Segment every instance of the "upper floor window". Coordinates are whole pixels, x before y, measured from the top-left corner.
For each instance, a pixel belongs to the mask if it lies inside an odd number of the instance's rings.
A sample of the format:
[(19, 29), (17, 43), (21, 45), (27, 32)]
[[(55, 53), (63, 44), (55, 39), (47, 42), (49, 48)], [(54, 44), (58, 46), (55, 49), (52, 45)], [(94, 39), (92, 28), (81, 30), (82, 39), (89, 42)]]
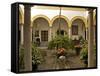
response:
[(78, 35), (78, 25), (72, 25), (72, 35)]

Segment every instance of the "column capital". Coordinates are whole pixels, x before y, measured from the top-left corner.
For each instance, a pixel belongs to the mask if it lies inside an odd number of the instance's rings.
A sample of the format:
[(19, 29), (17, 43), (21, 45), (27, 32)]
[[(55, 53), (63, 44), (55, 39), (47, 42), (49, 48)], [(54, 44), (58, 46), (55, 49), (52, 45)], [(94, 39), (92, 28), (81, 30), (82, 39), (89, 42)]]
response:
[(89, 12), (87, 13), (92, 13), (94, 9), (95, 8), (87, 8), (85, 9)]
[(33, 29), (33, 26), (30, 26), (31, 29)]
[(24, 8), (31, 8), (33, 6), (31, 5), (24, 5)]
[(23, 23), (19, 23), (19, 25), (23, 26), (25, 24)]
[[(88, 29), (88, 26), (86, 26), (85, 29)], [(89, 22), (88, 20), (87, 23)]]
[(50, 30), (52, 27), (53, 26), (49, 26)]
[(70, 27), (67, 28), (70, 29), (71, 29), (71, 25)]

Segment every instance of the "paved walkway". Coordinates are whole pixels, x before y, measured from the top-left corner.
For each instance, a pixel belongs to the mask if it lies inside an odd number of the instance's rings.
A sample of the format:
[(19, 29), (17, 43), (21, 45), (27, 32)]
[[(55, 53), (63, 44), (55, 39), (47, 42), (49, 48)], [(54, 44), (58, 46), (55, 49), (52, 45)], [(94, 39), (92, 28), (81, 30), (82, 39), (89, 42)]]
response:
[(54, 50), (44, 50), (44, 49), (42, 50), (46, 52), (46, 55), (44, 57), (44, 62), (38, 66), (38, 70), (46, 70), (59, 69), (64, 69), (77, 68), (84, 68), (84, 65), (80, 60), (79, 56), (73, 55), (75, 54), (71, 55), (70, 55), (64, 60), (57, 59), (56, 55), (54, 54)]

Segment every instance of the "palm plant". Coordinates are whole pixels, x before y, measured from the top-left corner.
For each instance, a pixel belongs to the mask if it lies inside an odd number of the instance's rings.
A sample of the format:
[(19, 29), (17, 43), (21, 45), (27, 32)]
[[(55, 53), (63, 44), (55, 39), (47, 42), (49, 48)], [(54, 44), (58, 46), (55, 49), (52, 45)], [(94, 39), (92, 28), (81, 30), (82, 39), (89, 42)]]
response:
[(88, 63), (88, 42), (86, 41), (85, 40), (82, 46), (82, 49), (80, 53), (80, 58), (84, 63), (86, 67)]

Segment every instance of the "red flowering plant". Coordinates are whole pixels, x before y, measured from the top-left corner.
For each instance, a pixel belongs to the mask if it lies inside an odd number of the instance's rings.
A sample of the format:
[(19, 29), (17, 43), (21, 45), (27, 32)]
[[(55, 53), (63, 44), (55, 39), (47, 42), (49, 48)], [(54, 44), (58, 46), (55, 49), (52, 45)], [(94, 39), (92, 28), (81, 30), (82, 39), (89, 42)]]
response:
[(63, 54), (65, 50), (64, 48), (59, 48), (57, 51), (58, 54)]
[(61, 56), (65, 56), (65, 48), (59, 48), (57, 51), (57, 57), (59, 58)]
[(55, 49), (57, 51), (55, 52), (58, 57), (62, 55), (65, 56), (66, 56), (67, 52), (72, 50), (73, 49), (74, 49), (73, 43), (72, 39), (68, 39), (70, 38), (66, 35), (67, 36), (58, 35), (56, 36), (54, 36), (56, 37), (52, 39), (48, 44), (48, 49)]

